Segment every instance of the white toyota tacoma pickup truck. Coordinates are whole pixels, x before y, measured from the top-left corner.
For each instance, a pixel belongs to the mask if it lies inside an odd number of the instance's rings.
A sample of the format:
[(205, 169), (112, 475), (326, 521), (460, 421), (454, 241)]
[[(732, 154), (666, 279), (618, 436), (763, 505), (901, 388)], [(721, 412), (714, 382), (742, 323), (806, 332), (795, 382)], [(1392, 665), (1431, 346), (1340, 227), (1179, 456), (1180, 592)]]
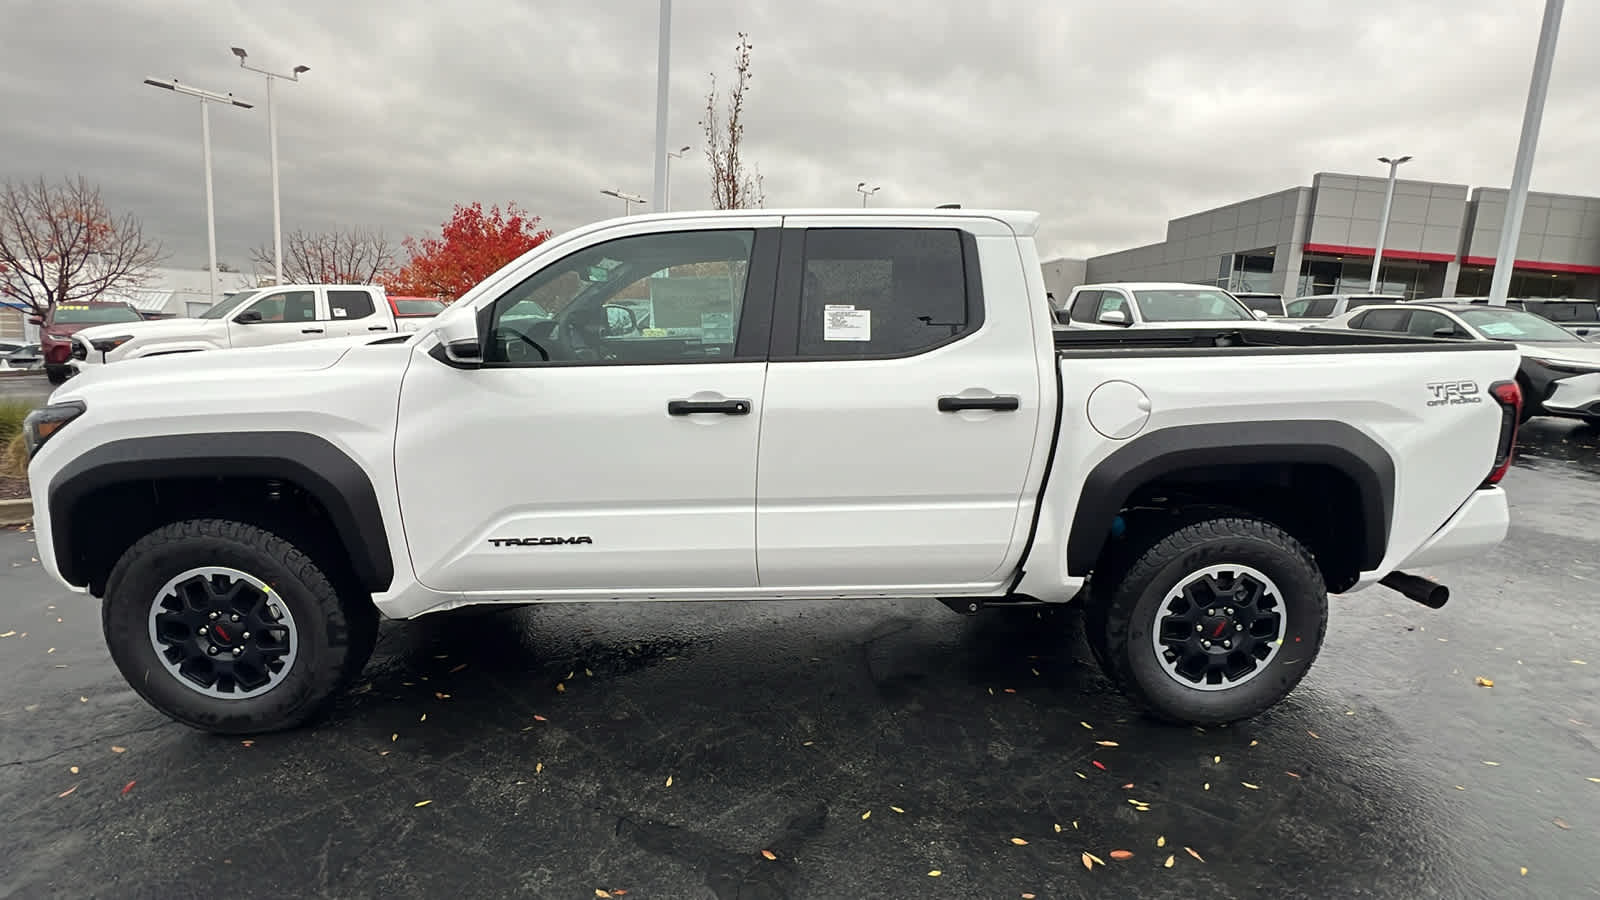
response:
[(1036, 214), (952, 209), (693, 213), (634, 216), (578, 229), (539, 246), (489, 278), (417, 333), (126, 362), (119, 378), (92, 372), (68, 383), (27, 421), (39, 556), (52, 576), (101, 600), (108, 649), (131, 687), (159, 710), (197, 728), (235, 734), (291, 727), (312, 717), (365, 665), (381, 617), (407, 618), (467, 605), (574, 601), (936, 598), (965, 613), (988, 605), (1081, 603), (1098, 660), (1136, 704), (1171, 721), (1212, 724), (1255, 715), (1286, 696), (1316, 658), (1327, 624), (1329, 595), (1383, 583), (1436, 608), (1448, 590), (1405, 569), (1483, 553), (1505, 536), (1509, 507), (1498, 483), (1510, 462), (1518, 424), (1517, 351), (1508, 345), (1263, 328), (1248, 321), (1179, 330), (1055, 331), (1034, 243)]
[[(200, 316), (94, 326), (74, 333), (70, 366), (77, 372), (129, 359), (223, 349), (257, 347), (322, 339), (403, 331), (383, 288), (371, 285), (304, 284), (243, 291), (225, 299)], [(405, 322), (415, 329), (413, 320)]]

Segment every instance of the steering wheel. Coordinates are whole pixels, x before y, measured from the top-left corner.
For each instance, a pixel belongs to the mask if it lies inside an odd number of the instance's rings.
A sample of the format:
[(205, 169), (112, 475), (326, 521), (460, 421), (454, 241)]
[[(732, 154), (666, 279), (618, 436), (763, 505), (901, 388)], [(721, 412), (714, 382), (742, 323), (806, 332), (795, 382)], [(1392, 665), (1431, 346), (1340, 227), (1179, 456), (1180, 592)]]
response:
[(546, 349), (530, 337), (516, 328), (502, 327), (501, 332), (517, 340), (515, 344), (508, 340), (505, 349), (508, 362), (528, 362), (528, 348), (539, 354), (541, 361), (550, 361), (550, 354)]

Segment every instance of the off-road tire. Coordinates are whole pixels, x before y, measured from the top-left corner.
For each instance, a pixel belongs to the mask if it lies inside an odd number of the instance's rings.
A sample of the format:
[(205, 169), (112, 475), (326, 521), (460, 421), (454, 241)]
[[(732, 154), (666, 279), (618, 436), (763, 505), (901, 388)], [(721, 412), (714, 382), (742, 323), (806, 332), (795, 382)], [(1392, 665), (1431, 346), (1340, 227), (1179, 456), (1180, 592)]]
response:
[[(1251, 516), (1229, 515), (1178, 525), (1165, 532), (1145, 535), (1145, 544), (1133, 544), (1124, 560), (1112, 560), (1094, 574), (1085, 614), (1089, 642), (1106, 673), (1130, 700), (1155, 717), (1182, 724), (1211, 725), (1251, 718), (1279, 702), (1296, 687), (1316, 657), (1325, 636), (1327, 621), (1327, 587), (1310, 551), (1278, 526)], [(1195, 572), (1222, 564), (1250, 566), (1268, 576), (1278, 587), (1286, 621), (1280, 648), (1258, 674), (1232, 688), (1205, 691), (1182, 684), (1165, 670), (1152, 644), (1151, 634), (1168, 593)]]
[[(265, 733), (301, 726), (324, 713), (334, 698), (360, 673), (375, 645), (378, 621), (376, 608), (345, 573), (323, 570), (308, 554), (277, 535), (253, 525), (222, 519), (195, 519), (165, 525), (137, 541), (119, 558), (108, 579), (102, 607), (103, 630), (113, 660), (132, 688), (151, 705), (184, 725), (219, 734)], [(186, 686), (163, 664), (150, 639), (150, 614), (165, 584), (188, 570), (209, 566), (229, 567), (251, 575), (271, 586), (294, 618), (297, 654), (279, 683), (255, 696), (224, 698), (208, 696)]]
[(71, 371), (69, 367), (63, 366), (46, 366), (44, 370), (48, 382), (53, 385), (60, 385), (65, 383), (71, 375)]

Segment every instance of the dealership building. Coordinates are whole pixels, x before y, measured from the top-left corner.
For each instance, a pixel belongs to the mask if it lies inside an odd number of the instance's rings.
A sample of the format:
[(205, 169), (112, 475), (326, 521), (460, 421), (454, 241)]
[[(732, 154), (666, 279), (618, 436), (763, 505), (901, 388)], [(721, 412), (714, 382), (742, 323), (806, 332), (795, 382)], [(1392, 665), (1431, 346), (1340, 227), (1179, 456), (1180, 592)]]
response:
[[(1288, 297), (1367, 291), (1388, 179), (1319, 172), (1308, 186), (1297, 187), (1170, 220), (1162, 242), (1076, 261), (1055, 259), (1045, 264), (1047, 286), (1061, 300), (1074, 284), (1120, 281), (1175, 281), (1216, 285), (1234, 290), (1276, 292)], [(1507, 190), (1401, 179), (1396, 184), (1380, 270), (1380, 291), (1415, 298), (1488, 295), (1508, 196)], [(1600, 299), (1600, 198), (1530, 192), (1526, 204), (1509, 293), (1513, 297), (1563, 297)]]

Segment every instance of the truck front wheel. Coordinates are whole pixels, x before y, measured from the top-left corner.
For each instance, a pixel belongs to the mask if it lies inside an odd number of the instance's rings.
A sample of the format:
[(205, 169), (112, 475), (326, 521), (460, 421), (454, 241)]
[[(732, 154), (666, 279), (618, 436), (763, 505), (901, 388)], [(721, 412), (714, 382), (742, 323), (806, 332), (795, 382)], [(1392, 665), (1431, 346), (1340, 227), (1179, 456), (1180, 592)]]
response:
[(335, 590), (335, 583), (310, 557), (279, 536), (243, 522), (200, 518), (166, 525), (143, 537), (124, 553), (109, 575), (103, 603), (103, 625), (109, 651), (129, 685), (150, 704), (177, 721), (202, 730), (224, 734), (261, 733), (294, 727), (315, 718), (361, 669), (375, 644), (377, 615), (369, 599)]
[(1252, 517), (1226, 516), (1195, 522), (1158, 536), (1121, 571), (1112, 571), (1091, 593), (1086, 623), (1098, 632), (1089, 636), (1107, 673), (1133, 701), (1160, 718), (1186, 724), (1209, 725), (1245, 719), (1263, 712), (1289, 694), (1309, 669), (1323, 642), (1327, 619), (1327, 593), (1321, 574), (1309, 550), (1277, 526)]

